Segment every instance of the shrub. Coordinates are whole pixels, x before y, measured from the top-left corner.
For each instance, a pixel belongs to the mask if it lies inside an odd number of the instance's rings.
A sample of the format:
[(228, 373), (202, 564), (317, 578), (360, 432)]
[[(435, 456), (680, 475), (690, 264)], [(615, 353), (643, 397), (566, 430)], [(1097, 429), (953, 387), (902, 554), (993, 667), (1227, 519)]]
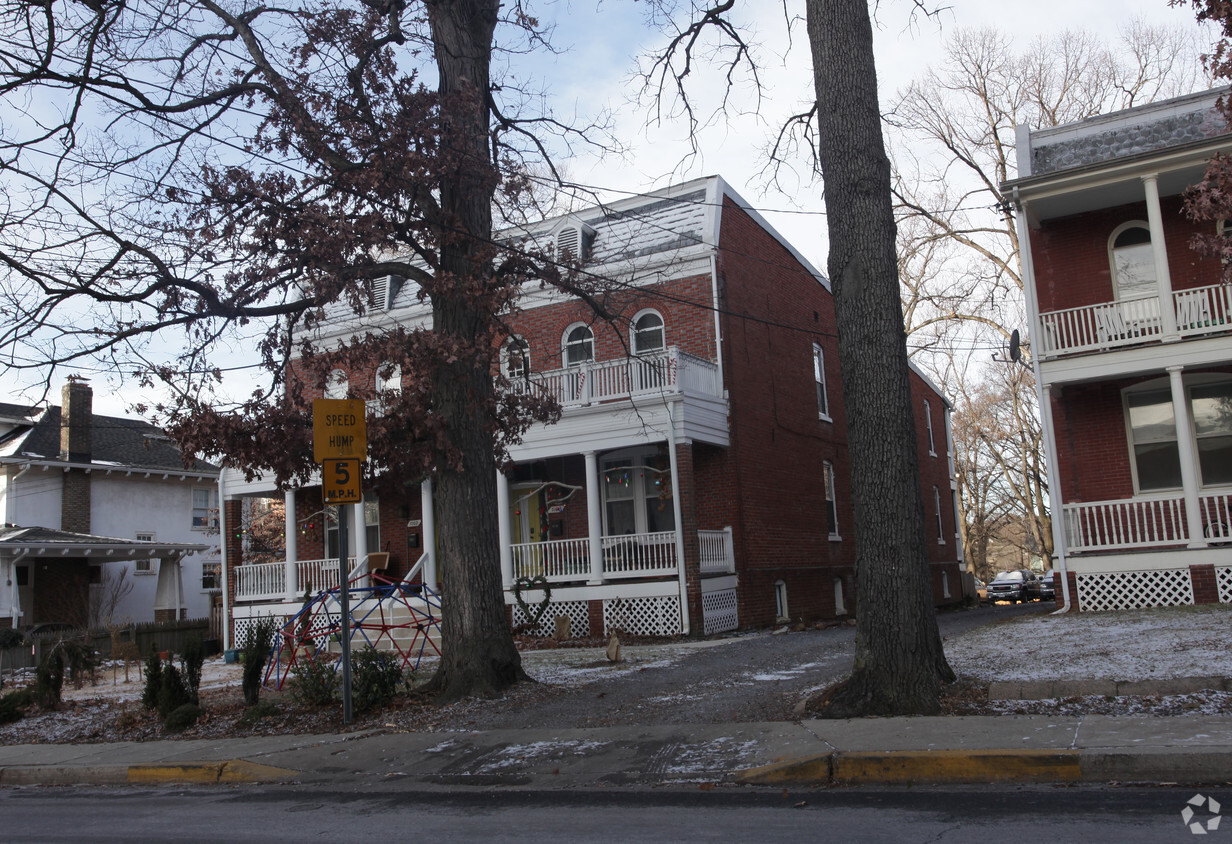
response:
[(320, 658), (310, 657), (299, 660), (291, 667), (291, 681), (289, 689), (292, 700), (299, 706), (315, 707), (328, 706), (335, 702), (340, 680), (334, 660), (327, 654), (323, 654)]
[(35, 692), (38, 705), (45, 709), (54, 709), (60, 705), (66, 661), (63, 652), (59, 648), (53, 647), (45, 655), (36, 671), (36, 679)]
[(192, 696), (179, 670), (169, 662), (162, 667), (161, 678), (156, 707), (160, 717), (166, 719), (171, 713), (187, 704), (192, 704)]
[(157, 708), (162, 684), (162, 663), (159, 657), (156, 644), (152, 643), (150, 653), (146, 661), (144, 670), (145, 682), (141, 701), (144, 708), (152, 710)]
[(243, 661), (242, 688), (244, 701), (249, 707), (258, 704), (264, 667), (269, 655), (276, 626), (273, 617), (266, 617), (250, 627), (244, 641), (242, 657)]
[(180, 732), (196, 723), (202, 713), (201, 707), (191, 703), (186, 703), (169, 712), (164, 721), (164, 727), (170, 732)]
[(245, 726), (250, 726), (260, 719), (271, 717), (279, 714), (280, 710), (273, 702), (261, 701), (244, 712), (237, 720), (237, 724)]
[(23, 717), (22, 709), (34, 703), (34, 693), (28, 689), (22, 689), (13, 691), (0, 697), (0, 724), (5, 724), (15, 722)]
[(402, 673), (399, 659), (392, 654), (379, 651), (369, 645), (356, 653), (353, 660), (352, 675), (353, 704), (357, 711), (362, 712), (386, 706), (393, 700), (402, 681)]
[(199, 636), (191, 636), (185, 644), (181, 658), (181, 667), (183, 678), (193, 704), (200, 705), (199, 692), (204, 656), (203, 642)]

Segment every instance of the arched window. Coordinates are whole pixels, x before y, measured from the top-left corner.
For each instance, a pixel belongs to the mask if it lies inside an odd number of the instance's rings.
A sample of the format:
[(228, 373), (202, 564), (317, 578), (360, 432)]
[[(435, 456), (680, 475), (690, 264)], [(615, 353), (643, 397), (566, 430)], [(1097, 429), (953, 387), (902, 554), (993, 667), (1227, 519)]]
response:
[(829, 540), (836, 540), (840, 539), (838, 527), (836, 494), (835, 487), (835, 478), (833, 464), (827, 460), (823, 462), (823, 483), (825, 499), (825, 515)]
[(377, 392), (391, 391), (400, 394), (402, 386), (400, 365), (392, 364), (387, 362), (380, 365), (377, 369), (374, 385)]
[(1148, 224), (1142, 221), (1131, 221), (1117, 227), (1110, 237), (1109, 246), (1115, 293), (1120, 301), (1158, 295), (1155, 255)]
[(642, 355), (661, 351), (665, 349), (665, 328), (663, 319), (656, 311), (646, 311), (635, 317), (632, 326), (632, 349), (635, 355)]
[(501, 369), (506, 378), (513, 380), (521, 380), (527, 378), (530, 372), (529, 346), (523, 338), (515, 335), (507, 339), (501, 350)]
[(592, 330), (587, 325), (579, 324), (567, 330), (564, 337), (563, 350), (563, 358), (566, 366), (576, 366), (594, 359), (594, 342)]
[(343, 370), (339, 369), (333, 369), (330, 374), (325, 385), (323, 397), (327, 399), (345, 399), (347, 396), (349, 384), (347, 373)]

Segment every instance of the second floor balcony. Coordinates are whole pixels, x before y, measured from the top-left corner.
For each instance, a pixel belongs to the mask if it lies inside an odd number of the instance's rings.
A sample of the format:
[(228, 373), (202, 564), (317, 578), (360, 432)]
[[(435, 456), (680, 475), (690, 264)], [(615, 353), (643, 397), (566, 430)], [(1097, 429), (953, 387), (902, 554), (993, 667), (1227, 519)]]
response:
[(566, 409), (625, 399), (664, 394), (691, 394), (716, 398), (723, 397), (717, 364), (681, 351), (673, 346), (661, 352), (638, 355), (606, 361), (588, 361), (561, 369), (531, 373), (528, 379), (511, 379), (513, 389), (542, 391), (552, 396)]
[[(1232, 330), (1232, 284), (1220, 284), (1171, 292), (1169, 301), (1156, 297), (1137, 298), (1040, 313), (1042, 335), (1039, 339), (1039, 353), (1044, 360), (1070, 355), (1108, 351), (1173, 339), (1199, 338)], [(1170, 327), (1164, 317), (1170, 307), (1175, 333), (1170, 336)]]

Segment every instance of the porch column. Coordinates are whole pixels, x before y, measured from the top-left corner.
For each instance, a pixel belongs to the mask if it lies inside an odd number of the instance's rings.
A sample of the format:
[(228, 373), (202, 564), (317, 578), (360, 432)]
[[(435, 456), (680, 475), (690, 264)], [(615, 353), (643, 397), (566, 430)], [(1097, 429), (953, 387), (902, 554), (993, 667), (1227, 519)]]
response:
[(1051, 404), (1052, 393), (1059, 388), (1055, 385), (1041, 383), (1037, 363), (1036, 370), (1039, 403), (1046, 458), (1046, 464), (1049, 468), (1048, 491), (1055, 562), (1054, 570), (1059, 574), (1063, 596), (1063, 609), (1068, 610), (1072, 607), (1073, 596), (1069, 593), (1067, 552), (1067, 527), (1060, 474), (1060, 463)]
[(154, 603), (155, 621), (176, 620), (182, 618), (183, 598), (180, 555), (169, 555), (160, 559)]
[(512, 548), (512, 533), (510, 517), (510, 495), (508, 477), (498, 469), (496, 475), (497, 513), (499, 544), (499, 556), (503, 588), (507, 590), (512, 588), (514, 580), (514, 570)]
[(297, 541), (298, 533), (295, 513), (296, 493), (295, 489), (287, 489), (284, 494), (284, 504), (285, 510), (284, 521), (285, 549), (285, 580), (288, 600), (296, 600), (298, 596), (297, 561)]
[(366, 573), (366, 562), (365, 558), (368, 553), (364, 502), (360, 502), (353, 504), (352, 532), (354, 540), (356, 564), (353, 569), (363, 564)]
[(421, 483), (421, 511), (422, 531), (421, 538), (423, 546), (422, 551), (425, 561), (421, 573), (422, 581), (430, 588), (435, 590), (439, 588), (437, 561), (435, 555), (436, 544), (433, 497), (433, 486), (431, 477), (427, 477)]
[(1167, 367), (1169, 375), (1179, 458), (1186, 513), (1186, 522), (1189, 540), (1187, 548), (1205, 548), (1208, 544), (1203, 532), (1203, 525), (1198, 492), (1198, 473), (1195, 459), (1196, 447), (1191, 424), (1190, 411), (1183, 380), (1183, 366)]
[(595, 451), (584, 452), (587, 499), (588, 529), (590, 568), (589, 585), (599, 585), (603, 583), (602, 520), (601, 505), (601, 492), (597, 456)]
[(1145, 189), (1149, 231), (1154, 258), (1160, 310), (1162, 339), (1167, 342), (1179, 339), (1176, 323), (1162, 215), (1156, 173), (1142, 177)]

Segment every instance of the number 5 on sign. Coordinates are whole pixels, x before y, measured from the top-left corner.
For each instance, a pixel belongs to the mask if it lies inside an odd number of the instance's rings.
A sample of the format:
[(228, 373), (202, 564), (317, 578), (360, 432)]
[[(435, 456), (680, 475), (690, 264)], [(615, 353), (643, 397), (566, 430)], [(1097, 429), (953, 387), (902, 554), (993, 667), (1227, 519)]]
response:
[(327, 459), (322, 462), (322, 481), (325, 503), (331, 504), (358, 503), (362, 501), (360, 459)]

